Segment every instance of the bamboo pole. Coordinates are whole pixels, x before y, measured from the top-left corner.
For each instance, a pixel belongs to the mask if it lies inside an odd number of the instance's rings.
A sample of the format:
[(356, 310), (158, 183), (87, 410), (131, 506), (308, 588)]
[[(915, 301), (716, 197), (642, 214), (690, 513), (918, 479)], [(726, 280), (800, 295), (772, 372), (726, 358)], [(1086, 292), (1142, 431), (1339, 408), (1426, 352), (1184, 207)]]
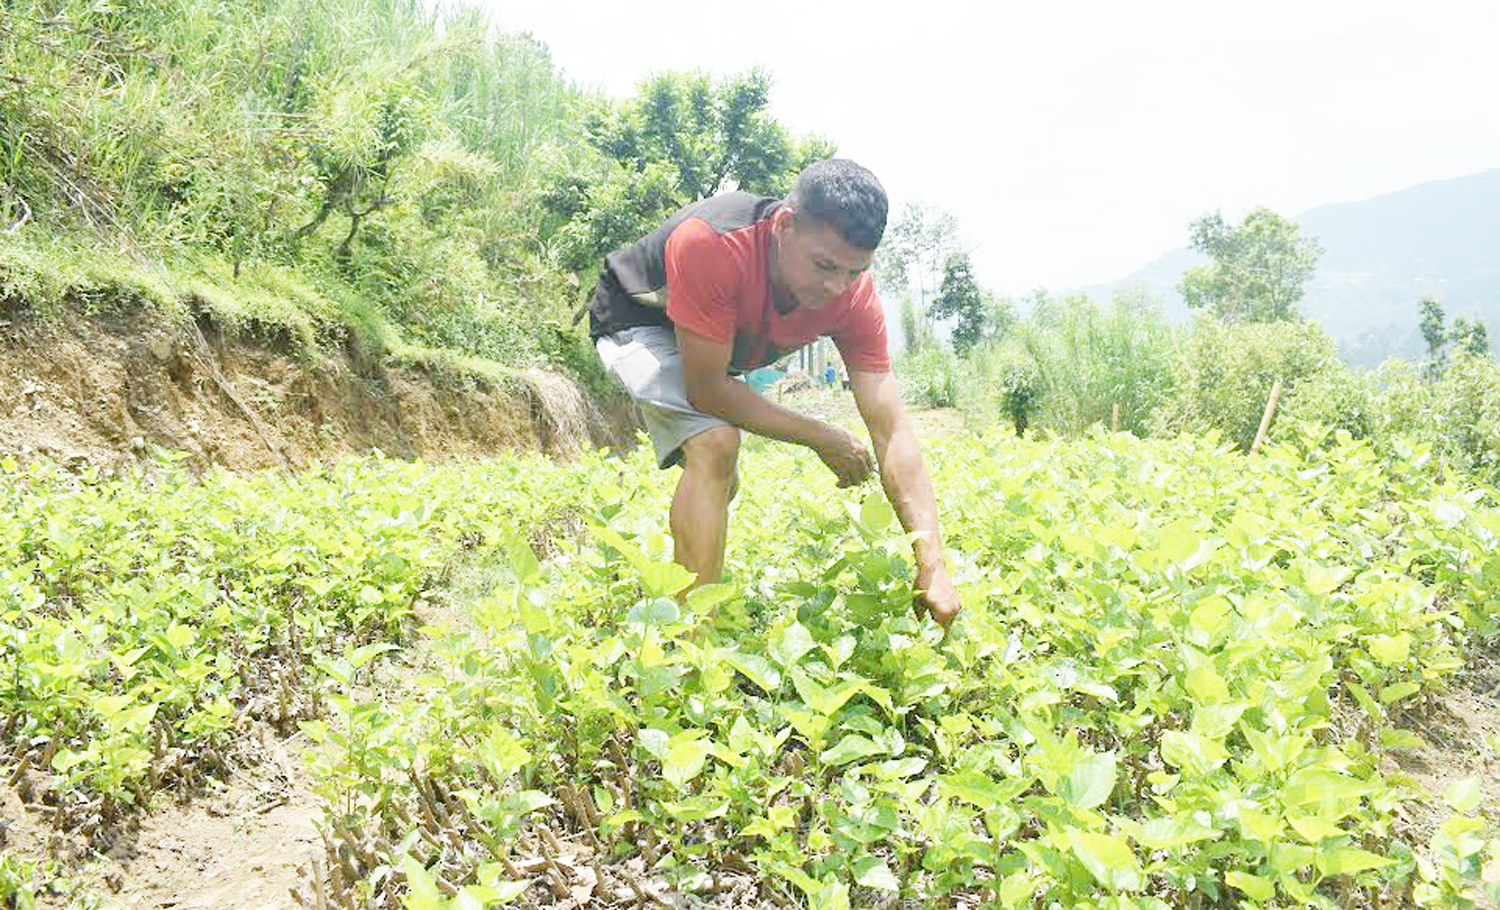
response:
[(1273, 385), (1255, 437), (1249, 450), (1249, 455), (1254, 455), (1260, 448), (1267, 434), (1277, 407), (1282, 389), (1282, 381), (1278, 378)]
[(1119, 403), (1115, 402), (1112, 407), (1111, 428), (1111, 432), (1115, 433), (1119, 432), (1121, 417), (1121, 408)]

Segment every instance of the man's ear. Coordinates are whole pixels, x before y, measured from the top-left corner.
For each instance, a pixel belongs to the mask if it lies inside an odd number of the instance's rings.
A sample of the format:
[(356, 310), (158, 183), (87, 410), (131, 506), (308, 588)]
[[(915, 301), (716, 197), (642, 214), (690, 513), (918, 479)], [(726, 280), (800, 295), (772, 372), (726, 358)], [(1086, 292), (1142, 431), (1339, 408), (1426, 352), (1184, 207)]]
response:
[(784, 235), (795, 228), (796, 218), (795, 211), (789, 206), (783, 204), (774, 212), (772, 220), (773, 234)]

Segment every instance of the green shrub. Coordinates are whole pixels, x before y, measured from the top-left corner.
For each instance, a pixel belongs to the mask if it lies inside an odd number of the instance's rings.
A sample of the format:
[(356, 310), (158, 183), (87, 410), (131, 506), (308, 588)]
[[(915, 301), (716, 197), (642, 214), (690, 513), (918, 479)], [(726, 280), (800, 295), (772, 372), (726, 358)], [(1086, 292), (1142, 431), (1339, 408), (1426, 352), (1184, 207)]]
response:
[(1282, 395), (1274, 425), (1285, 428), (1289, 425), (1320, 428), (1323, 435), (1332, 431), (1344, 430), (1357, 439), (1369, 438), (1376, 429), (1378, 406), (1376, 390), (1369, 378), (1351, 371), (1340, 362), (1299, 382), (1290, 394)]
[(945, 408), (958, 407), (961, 402), (974, 394), (974, 371), (969, 363), (949, 349), (937, 346), (933, 346), (898, 357), (895, 370), (904, 400), (909, 403), (931, 408)]
[(1036, 423), (1063, 435), (1075, 435), (1098, 423), (1110, 424), (1115, 406), (1120, 408), (1120, 428), (1141, 435), (1146, 433), (1149, 417), (1172, 384), (1174, 333), (1162, 312), (1152, 302), (1123, 298), (1103, 310), (1085, 296), (1074, 296), (1039, 308), (1015, 333), (1039, 373), (1035, 386), (1042, 394), (1036, 410)]
[(1296, 402), (1305, 385), (1306, 418), (1315, 419), (1351, 392), (1340, 383), (1348, 371), (1338, 359), (1333, 339), (1313, 322), (1252, 323), (1226, 326), (1208, 318), (1200, 318), (1183, 345), (1177, 361), (1173, 391), (1157, 408), (1149, 421), (1152, 435), (1171, 435), (1217, 430), (1242, 449), (1250, 448), (1274, 382), (1281, 379), (1287, 403)]
[(1433, 413), (1440, 416), (1443, 438), (1442, 451), (1454, 462), (1488, 479), (1500, 479), (1500, 366), (1490, 357), (1463, 354), (1453, 361), (1436, 387)]
[(1035, 418), (1044, 396), (1043, 376), (1036, 362), (1028, 351), (1016, 341), (983, 344), (972, 352), (974, 375), (974, 391), (971, 417), (978, 426), (986, 426), (1005, 419), (1014, 429), (1017, 436), (1022, 436)]

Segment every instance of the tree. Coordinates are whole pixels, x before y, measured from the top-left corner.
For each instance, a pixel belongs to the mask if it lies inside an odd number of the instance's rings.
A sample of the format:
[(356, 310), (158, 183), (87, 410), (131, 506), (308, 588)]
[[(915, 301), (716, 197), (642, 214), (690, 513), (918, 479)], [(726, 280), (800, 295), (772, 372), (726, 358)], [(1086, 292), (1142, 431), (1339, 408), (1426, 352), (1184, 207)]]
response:
[(1461, 316), (1455, 318), (1453, 331), (1450, 337), (1454, 344), (1454, 353), (1470, 356), (1488, 356), (1491, 352), (1487, 326), (1477, 314), (1471, 319)]
[(934, 301), (929, 314), (936, 319), (956, 318), (956, 322), (951, 335), (953, 346), (960, 354), (966, 353), (984, 337), (986, 326), (986, 308), (984, 295), (972, 274), (972, 267), (969, 255), (963, 252), (954, 252), (949, 255), (945, 263), (939, 295)]
[(919, 309), (926, 307), (932, 293), (938, 289), (943, 267), (951, 253), (957, 252), (957, 223), (954, 217), (930, 204), (907, 202), (890, 222), (875, 258), (874, 269), (877, 282), (883, 291), (890, 293), (908, 291), (913, 293)]
[(586, 141), (604, 157), (597, 174), (581, 174), (573, 167), (558, 175), (542, 197), (561, 224), (562, 264), (578, 273), (593, 268), (605, 253), (651, 230), (670, 213), (687, 204), (734, 188), (773, 197), (785, 194), (802, 168), (835, 152), (834, 144), (818, 136), (796, 137), (767, 113), (771, 80), (766, 70), (756, 69), (717, 81), (704, 72), (654, 74), (642, 82), (635, 97), (619, 103), (598, 98), (584, 118)]
[(1424, 374), (1430, 381), (1440, 379), (1447, 368), (1449, 355), (1487, 357), (1491, 353), (1487, 326), (1477, 313), (1471, 317), (1459, 316), (1454, 319), (1451, 330), (1446, 328), (1446, 315), (1441, 301), (1434, 296), (1426, 295), (1420, 301), (1421, 317), (1419, 327), (1427, 347), (1427, 361), (1424, 366)]
[(909, 293), (903, 292), (899, 294), (898, 314), (904, 350), (909, 353), (919, 351), (931, 345), (933, 340), (931, 329), (926, 312), (920, 309)]
[(1445, 347), (1448, 339), (1445, 323), (1445, 313), (1441, 302), (1435, 297), (1429, 295), (1423, 297), (1420, 302), (1421, 319), (1419, 324), (1421, 333), (1427, 346), (1428, 359), (1424, 369), (1426, 376), (1434, 380), (1440, 376), (1444, 369), (1446, 357)]
[(985, 339), (1000, 340), (1006, 337), (1019, 320), (1016, 303), (1008, 296), (997, 294), (985, 288), (982, 292), (984, 300)]
[(1297, 225), (1262, 207), (1252, 211), (1238, 227), (1227, 224), (1218, 212), (1201, 217), (1190, 225), (1193, 248), (1211, 257), (1208, 265), (1188, 269), (1177, 288), (1191, 308), (1210, 309), (1224, 322), (1272, 322), (1298, 318), (1296, 308), (1323, 249), (1315, 238), (1302, 238)]

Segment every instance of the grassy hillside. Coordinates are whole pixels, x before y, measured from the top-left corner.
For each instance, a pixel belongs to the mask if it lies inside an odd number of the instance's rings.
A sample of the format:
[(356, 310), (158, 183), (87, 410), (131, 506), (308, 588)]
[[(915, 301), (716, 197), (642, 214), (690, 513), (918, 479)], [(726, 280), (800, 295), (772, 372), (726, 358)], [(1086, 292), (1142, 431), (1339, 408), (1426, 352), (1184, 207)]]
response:
[(827, 143), (795, 140), (765, 113), (769, 77), (759, 72), (718, 82), (697, 75), (667, 74), (643, 84), (641, 99), (618, 101), (587, 95), (562, 79), (542, 44), (499, 31), (478, 11), (435, 11), (418, 0), (268, 0), (256, 3), (160, 0), (124, 4), (17, 0), (0, 12), (0, 302), (48, 313), (146, 304), (176, 317), (199, 309), (228, 324), (286, 335), (304, 343), (347, 340), (397, 357), (464, 356), (513, 365), (549, 360), (586, 371), (593, 359), (567, 318), (592, 281), (600, 254), (680, 204), (729, 183), (774, 192), (809, 155), (826, 153)]

